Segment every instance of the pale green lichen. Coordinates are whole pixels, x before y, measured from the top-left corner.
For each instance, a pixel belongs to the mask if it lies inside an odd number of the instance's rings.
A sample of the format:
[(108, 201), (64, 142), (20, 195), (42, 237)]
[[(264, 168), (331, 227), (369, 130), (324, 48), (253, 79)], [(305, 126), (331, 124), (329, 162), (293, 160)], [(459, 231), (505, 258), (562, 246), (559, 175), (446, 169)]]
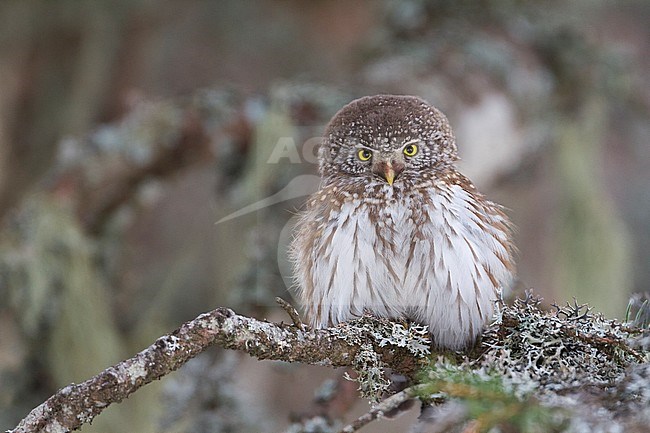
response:
[(431, 341), (429, 335), (428, 327), (423, 325), (419, 325), (415, 323), (410, 323), (406, 325), (399, 323), (391, 323), (390, 333), (384, 332), (388, 330), (383, 327), (375, 329), (371, 332), (373, 337), (380, 347), (390, 345), (398, 347), (404, 347), (417, 357), (423, 357), (430, 354)]
[(346, 372), (346, 379), (358, 382), (361, 396), (373, 402), (378, 402), (381, 398), (388, 390), (390, 383), (385, 374), (386, 366), (370, 344), (365, 343), (360, 346), (354, 360), (354, 369), (357, 374), (357, 378), (351, 378)]
[[(575, 303), (562, 307), (555, 306), (556, 312), (549, 314), (538, 309), (540, 300), (530, 297), (524, 300), (517, 300), (512, 307), (503, 307), (496, 321), (485, 334), (483, 345), (489, 349), (479, 361), (480, 365), (488, 365), (509, 375), (525, 375), (547, 389), (559, 390), (588, 385), (608, 385), (623, 375), (627, 366), (638, 361), (638, 354), (628, 348), (626, 341), (631, 335), (619, 322), (603, 318), (600, 314), (592, 314), (587, 306)], [(503, 326), (506, 322), (513, 325)]]
[(347, 377), (358, 382), (361, 395), (373, 402), (377, 402), (389, 389), (390, 381), (386, 376), (386, 365), (375, 350), (375, 346), (380, 347), (391, 346), (397, 348), (405, 348), (416, 358), (425, 358), (430, 352), (431, 341), (427, 327), (413, 323), (398, 323), (382, 318), (366, 315), (358, 319), (348, 322), (343, 326), (332, 328), (333, 334), (338, 338), (348, 343), (359, 347), (354, 359), (354, 369), (358, 376), (354, 379)]
[(263, 334), (266, 340), (278, 346), (280, 349), (287, 350), (291, 349), (292, 345), (287, 340), (289, 339), (290, 335), (289, 331), (283, 329), (274, 324), (266, 322), (256, 321), (250, 321), (247, 325), (246, 329), (250, 332), (253, 337)]
[(380, 347), (391, 346), (405, 348), (416, 357), (424, 357), (430, 353), (431, 341), (427, 327), (414, 323), (405, 323), (393, 322), (387, 319), (374, 317), (375, 316), (365, 315), (363, 317), (346, 323), (344, 327), (338, 327), (332, 328), (332, 332), (336, 337), (353, 345), (359, 345), (370, 341), (376, 344)]
[(482, 432), (492, 428), (531, 432), (545, 431), (572, 432), (605, 431), (639, 431), (629, 428), (629, 421), (618, 419), (616, 415), (624, 412), (633, 414), (634, 425), (647, 425), (650, 394), (650, 368), (647, 363), (648, 353), (633, 342), (644, 338), (644, 330), (626, 325), (591, 312), (587, 306), (574, 302), (563, 307), (555, 306), (555, 311), (549, 312), (541, 310), (539, 300), (528, 294), (525, 299), (517, 300), (511, 306), (499, 305), (495, 320), (484, 334), (479, 350), (470, 355), (463, 355), (452, 361), (443, 357), (433, 360), (419, 382), (425, 391), (419, 397), (424, 400), (450, 401), (465, 406), (468, 419), (476, 420)]
[(171, 335), (164, 338), (163, 342), (165, 343), (165, 347), (168, 352), (175, 352), (181, 349), (182, 345), (180, 343), (180, 339), (175, 336)]
[[(476, 421), (476, 431), (487, 431), (492, 428), (507, 425), (516, 427), (515, 431), (552, 431), (560, 422), (549, 416), (550, 410), (539, 405), (534, 398), (536, 387), (531, 385), (531, 381), (514, 379), (503, 375), (502, 372), (483, 366), (476, 368), (467, 360), (458, 365), (443, 357), (438, 357), (423, 373), (418, 386), (418, 396), (424, 401), (443, 401), (461, 405), (464, 419), (472, 419)], [(529, 425), (536, 425), (536, 430), (528, 430), (523, 427)]]
[(146, 362), (144, 359), (138, 359), (124, 370), (132, 384), (136, 383), (137, 379), (146, 377), (147, 373)]

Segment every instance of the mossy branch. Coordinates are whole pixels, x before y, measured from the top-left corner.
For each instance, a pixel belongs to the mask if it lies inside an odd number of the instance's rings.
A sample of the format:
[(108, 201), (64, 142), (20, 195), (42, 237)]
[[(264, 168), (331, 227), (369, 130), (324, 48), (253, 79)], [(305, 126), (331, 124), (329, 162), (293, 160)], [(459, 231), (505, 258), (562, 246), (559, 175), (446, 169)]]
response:
[[(497, 426), (516, 426), (523, 431), (535, 431), (523, 427), (547, 423), (555, 431), (562, 431), (571, 419), (566, 414), (592, 426), (615, 421), (621, 426), (629, 427), (644, 422), (643, 413), (650, 403), (650, 357), (647, 328), (631, 327), (589, 312), (586, 306), (575, 303), (549, 313), (539, 309), (539, 299), (530, 296), (511, 305), (499, 307), (495, 321), (484, 333), (482, 343), (471, 353), (452, 356), (431, 356), (427, 329), (416, 324), (399, 323), (367, 316), (330, 328), (317, 330), (306, 328), (288, 304), (283, 303), (295, 324), (272, 323), (236, 314), (230, 309), (220, 308), (201, 315), (165, 336), (135, 356), (113, 366), (84, 382), (63, 388), (31, 412), (11, 433), (44, 432), (66, 432), (77, 429), (91, 421), (109, 405), (121, 401), (144, 385), (177, 369), (189, 360), (213, 345), (244, 352), (261, 360), (267, 359), (335, 367), (351, 367), (356, 370), (359, 389), (364, 396), (376, 400), (388, 391), (386, 369), (413, 379), (410, 387), (379, 403), (365, 415), (346, 427), (344, 431), (355, 431), (411, 398), (417, 398), (427, 404), (448, 402), (462, 406), (462, 410), (450, 418), (458, 426), (468, 422), (478, 432)], [(606, 415), (599, 418), (593, 416), (598, 410)], [(583, 398), (583, 393), (589, 393), (589, 399)]]
[[(335, 367), (354, 366), (361, 348), (360, 340), (367, 340), (362, 333), (372, 328), (366, 325), (374, 320), (368, 317), (332, 328), (317, 330), (309, 329), (303, 330), (294, 325), (272, 323), (239, 315), (226, 308), (218, 308), (184, 324), (173, 332), (160, 338), (153, 344), (133, 357), (108, 368), (85, 382), (64, 387), (27, 415), (11, 433), (46, 432), (66, 432), (74, 430), (91, 421), (111, 404), (120, 402), (141, 387), (172, 372), (209, 347), (215, 345), (244, 352), (261, 360), (267, 359)], [(397, 347), (378, 340), (373, 347), (383, 364), (403, 374), (410, 375), (418, 369), (417, 361), (408, 347)]]

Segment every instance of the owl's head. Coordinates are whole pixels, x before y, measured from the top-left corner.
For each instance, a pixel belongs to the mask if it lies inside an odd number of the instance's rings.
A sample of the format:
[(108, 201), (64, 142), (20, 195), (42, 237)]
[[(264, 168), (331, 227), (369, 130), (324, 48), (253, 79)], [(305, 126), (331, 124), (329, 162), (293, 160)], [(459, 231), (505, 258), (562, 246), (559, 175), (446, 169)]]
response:
[(454, 136), (446, 116), (422, 99), (412, 96), (378, 95), (360, 98), (343, 107), (331, 120), (326, 129), (324, 139), (319, 152), (320, 171), (323, 178), (333, 178), (341, 176), (356, 177), (368, 182), (383, 181), (391, 185), (401, 179), (415, 179), (423, 173), (453, 165), (458, 158)]

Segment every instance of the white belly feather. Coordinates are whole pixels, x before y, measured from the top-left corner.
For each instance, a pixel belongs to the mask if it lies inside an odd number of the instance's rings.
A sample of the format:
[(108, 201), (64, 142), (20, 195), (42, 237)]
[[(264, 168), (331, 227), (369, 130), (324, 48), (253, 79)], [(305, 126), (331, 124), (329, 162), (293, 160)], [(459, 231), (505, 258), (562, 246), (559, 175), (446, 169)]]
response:
[[(318, 253), (319, 260), (313, 262), (310, 273), (304, 276), (312, 281), (298, 281), (299, 285), (313, 287), (315, 298), (321, 301), (314, 325), (321, 327), (347, 320), (361, 315), (366, 311), (376, 315), (394, 318), (407, 317), (427, 325), (437, 345), (452, 348), (460, 348), (476, 337), (493, 313), (493, 303), (503, 286), (509, 283), (512, 274), (499, 257), (510, 257), (503, 244), (508, 242), (506, 232), (487, 228), (472, 210), (471, 197), (461, 187), (452, 185), (446, 194), (431, 194), (429, 204), (424, 205), (419, 196), (397, 199), (389, 198), (382, 200), (379, 217), (373, 222), (367, 206), (359, 200), (351, 200), (344, 203), (339, 211), (332, 211), (322, 226), (322, 231), (315, 241), (313, 251)], [(491, 216), (504, 223), (504, 219), (499, 213)]]

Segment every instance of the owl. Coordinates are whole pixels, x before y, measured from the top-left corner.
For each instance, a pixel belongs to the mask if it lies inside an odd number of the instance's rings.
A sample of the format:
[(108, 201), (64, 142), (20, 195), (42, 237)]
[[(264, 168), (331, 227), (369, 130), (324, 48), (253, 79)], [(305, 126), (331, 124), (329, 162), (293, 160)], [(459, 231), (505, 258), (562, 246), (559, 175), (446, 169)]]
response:
[(500, 206), (487, 200), (455, 166), (458, 159), (454, 135), (444, 114), (420, 98), (411, 96), (378, 95), (365, 97), (351, 102), (334, 115), (326, 128), (319, 151), (320, 189), (310, 197), (299, 217), (290, 248), (290, 254), (298, 296), (306, 317), (314, 327), (326, 327), (367, 314), (394, 319), (405, 319), (427, 325), (436, 347), (457, 350), (465, 348), (473, 343), (493, 314), (494, 302), (513, 278), (514, 269), (511, 224)]

